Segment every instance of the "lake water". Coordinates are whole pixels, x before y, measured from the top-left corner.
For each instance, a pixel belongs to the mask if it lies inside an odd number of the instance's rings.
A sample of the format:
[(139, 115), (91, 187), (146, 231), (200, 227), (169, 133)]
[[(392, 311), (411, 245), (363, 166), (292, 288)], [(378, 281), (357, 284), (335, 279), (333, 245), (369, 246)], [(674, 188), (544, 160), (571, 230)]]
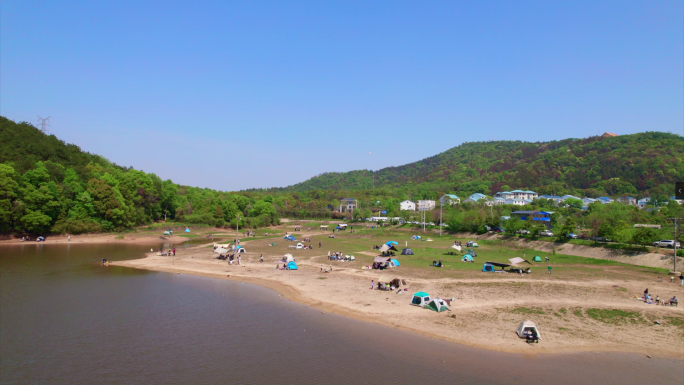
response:
[(472, 348), (329, 314), (281, 298), (274, 291), (246, 283), (98, 265), (100, 258), (118, 260), (139, 258), (151, 245), (51, 245), (31, 244), (0, 246), (0, 384), (90, 384), (94, 383), (139, 384), (220, 384), (231, 383), (318, 384), (380, 383), (413, 384), (451, 383), (462, 384), (524, 384), (533, 383), (574, 384), (684, 384), (684, 361), (670, 359), (648, 359), (642, 355), (595, 353), (531, 356), (493, 352)]

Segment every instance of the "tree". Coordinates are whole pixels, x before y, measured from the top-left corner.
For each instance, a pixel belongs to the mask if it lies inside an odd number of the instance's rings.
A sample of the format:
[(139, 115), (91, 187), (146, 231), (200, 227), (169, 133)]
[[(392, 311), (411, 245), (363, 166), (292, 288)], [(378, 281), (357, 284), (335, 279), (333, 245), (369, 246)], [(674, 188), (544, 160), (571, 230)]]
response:
[(28, 214), (21, 217), (21, 223), (24, 229), (29, 232), (40, 234), (47, 230), (51, 223), (51, 218), (39, 211), (28, 211)]
[(523, 224), (520, 218), (518, 217), (511, 217), (510, 219), (505, 222), (505, 233), (508, 235), (514, 235), (518, 232), (517, 231), (521, 229)]
[(656, 231), (652, 228), (646, 227), (640, 227), (633, 233), (631, 242), (635, 244), (642, 245), (650, 244), (652, 242), (656, 239), (657, 235)]
[(568, 217), (564, 222), (563, 226), (557, 235), (558, 242), (559, 241), (563, 241), (568, 239), (566, 236), (567, 234), (576, 232), (576, 226), (577, 228), (576, 222), (573, 217)]
[(583, 204), (582, 200), (574, 198), (569, 198), (564, 201), (565, 205), (566, 204), (570, 207), (580, 209), (582, 208), (584, 204)]

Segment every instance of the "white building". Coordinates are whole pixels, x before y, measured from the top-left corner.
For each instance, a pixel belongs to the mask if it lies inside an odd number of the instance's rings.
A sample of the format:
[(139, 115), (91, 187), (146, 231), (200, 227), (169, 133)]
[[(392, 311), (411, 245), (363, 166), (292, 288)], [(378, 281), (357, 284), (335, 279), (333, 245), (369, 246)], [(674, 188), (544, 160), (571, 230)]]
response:
[(417, 209), (420, 210), (431, 210), (435, 209), (437, 203), (433, 200), (419, 200), (417, 203)]
[(522, 200), (532, 200), (538, 198), (538, 193), (532, 191), (514, 190), (509, 192), (510, 191), (499, 192), (495, 194), (495, 198), (501, 198), (505, 200), (511, 199)]
[(409, 200), (405, 200), (400, 203), (400, 210), (407, 211), (415, 211), (416, 207), (415, 203), (414, 202)]
[(460, 198), (457, 196), (453, 194), (447, 194), (440, 198), (440, 202), (442, 206), (448, 205), (452, 205), (460, 203)]

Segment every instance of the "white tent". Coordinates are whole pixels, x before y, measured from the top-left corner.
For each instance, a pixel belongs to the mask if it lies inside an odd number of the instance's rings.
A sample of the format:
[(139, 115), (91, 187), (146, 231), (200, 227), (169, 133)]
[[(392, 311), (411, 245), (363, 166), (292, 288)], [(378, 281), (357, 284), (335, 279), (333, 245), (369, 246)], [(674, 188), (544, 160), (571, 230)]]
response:
[(525, 262), (529, 264), (531, 264), (530, 262), (524, 259), (519, 257), (514, 257), (516, 258), (509, 259), (511, 265), (516, 265), (520, 263)]
[(379, 250), (381, 252), (385, 252), (389, 250), (390, 248), (391, 247), (386, 244), (385, 244), (381, 246)]
[(418, 306), (423, 308), (427, 305), (430, 300), (430, 296), (428, 293), (424, 292), (418, 292), (413, 294), (411, 301), (411, 305)]
[(229, 250), (227, 249), (221, 248), (223, 247), (218, 247), (212, 252), (217, 253), (221, 253), (221, 254), (229, 252)]
[(305, 248), (305, 245), (301, 243), (297, 243), (296, 247), (297, 249), (301, 249)]
[(542, 339), (541, 335), (536, 325), (533, 321), (529, 320), (527, 320), (520, 323), (517, 330), (517, 335), (521, 338), (526, 338), (526, 333), (530, 332), (537, 335), (539, 339)]
[(294, 256), (293, 258), (292, 254), (286, 253), (288, 254), (285, 254), (282, 260), (282, 262), (287, 262), (294, 261)]
[(246, 249), (243, 247), (240, 248), (235, 252), (240, 253), (246, 253)]
[(452, 245), (451, 247), (454, 249), (458, 250), (459, 252), (462, 251), (462, 247), (458, 245)]

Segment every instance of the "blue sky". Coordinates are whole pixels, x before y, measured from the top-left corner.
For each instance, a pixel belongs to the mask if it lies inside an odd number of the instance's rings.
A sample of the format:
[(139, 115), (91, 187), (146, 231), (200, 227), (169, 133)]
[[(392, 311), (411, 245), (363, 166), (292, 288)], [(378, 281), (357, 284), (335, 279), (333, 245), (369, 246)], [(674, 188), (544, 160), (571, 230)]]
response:
[(226, 190), (291, 185), (323, 172), (396, 166), (426, 158), (467, 141), (506, 140), (542, 141), (595, 135), (606, 131), (622, 134), (650, 131), (684, 132), (684, 1), (501, 1), (467, 2), (367, 1), (191, 2), (159, 1), (99, 2), (4, 0), (0, 10), (0, 114), (15, 120), (37, 121), (37, 115), (51, 116), (52, 130), (59, 138), (125, 166), (132, 166), (182, 184)]

